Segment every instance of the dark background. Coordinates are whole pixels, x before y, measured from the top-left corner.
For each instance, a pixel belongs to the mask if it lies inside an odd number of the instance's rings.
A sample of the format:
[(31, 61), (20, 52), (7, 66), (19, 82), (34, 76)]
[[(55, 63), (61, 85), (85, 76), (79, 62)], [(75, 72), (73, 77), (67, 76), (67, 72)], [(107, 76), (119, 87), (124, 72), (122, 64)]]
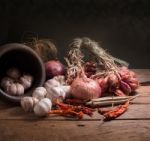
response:
[(53, 40), (56, 44), (60, 53), (59, 56), (62, 61), (65, 54), (66, 55), (68, 49), (68, 45), (71, 40), (76, 37), (80, 37), (87, 36), (101, 43), (103, 47), (109, 51), (112, 55), (125, 60), (129, 62), (131, 68), (150, 68), (150, 7), (149, 0), (0, 0), (0, 44), (11, 42), (20, 42), (26, 33), (31, 33), (35, 35), (39, 38), (49, 38)]

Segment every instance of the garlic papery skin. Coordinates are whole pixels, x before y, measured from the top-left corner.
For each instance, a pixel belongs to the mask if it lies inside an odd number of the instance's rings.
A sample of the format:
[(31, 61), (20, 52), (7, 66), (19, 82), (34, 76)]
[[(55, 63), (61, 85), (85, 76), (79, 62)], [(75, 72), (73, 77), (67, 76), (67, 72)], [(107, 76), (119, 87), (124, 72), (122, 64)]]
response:
[(15, 96), (19, 96), (24, 94), (24, 89), (23, 85), (22, 85), (19, 83), (15, 83), (11, 84), (11, 85), (7, 87), (5, 91), (9, 94)]
[(71, 86), (69, 85), (62, 85), (64, 86), (60, 86), (63, 90), (65, 93), (65, 97), (68, 97), (70, 94)]
[(23, 85), (25, 90), (31, 87), (33, 82), (33, 77), (29, 74), (24, 74), (21, 78), (20, 76), (20, 81), (22, 85)]
[(52, 100), (53, 104), (57, 99), (61, 100), (65, 99), (66, 95), (66, 94), (62, 87), (50, 87), (45, 90), (47, 90), (47, 94), (46, 97)]
[(2, 84), (0, 84), (3, 89), (7, 89), (5, 88), (7, 87), (14, 83), (14, 80), (12, 78), (8, 77), (4, 77), (3, 79), (2, 77), (1, 83)]
[(52, 103), (50, 99), (46, 98), (45, 98), (41, 100), (34, 106), (34, 111), (35, 115), (42, 117), (43, 116), (47, 116), (49, 112), (50, 112), (52, 107)]
[(21, 75), (21, 72), (16, 68), (12, 68), (8, 69), (8, 71), (6, 73), (8, 76), (14, 79), (18, 79)]
[(46, 89), (50, 87), (53, 87), (60, 86), (60, 84), (57, 80), (53, 79), (50, 79), (46, 81), (44, 85), (44, 86)]
[(55, 76), (53, 79), (59, 82), (61, 86), (62, 85), (66, 85), (65, 76), (63, 75), (58, 75), (60, 76)]
[(35, 97), (40, 100), (46, 97), (47, 92), (45, 88), (43, 87), (37, 87), (33, 92), (32, 96)]
[(22, 108), (23, 108), (25, 112), (32, 112), (35, 105), (35, 104), (39, 102), (39, 100), (37, 98), (33, 97), (32, 97), (26, 96), (28, 97), (24, 97), (21, 99), (21, 103), (20, 103)]

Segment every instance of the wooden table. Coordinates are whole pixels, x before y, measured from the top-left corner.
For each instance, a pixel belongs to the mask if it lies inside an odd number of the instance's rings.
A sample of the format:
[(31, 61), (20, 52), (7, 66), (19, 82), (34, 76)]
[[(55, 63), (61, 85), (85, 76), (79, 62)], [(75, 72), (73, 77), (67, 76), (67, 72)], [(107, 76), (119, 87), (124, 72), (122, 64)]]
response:
[[(140, 87), (137, 91), (140, 95), (133, 102), (129, 107), (128, 111), (118, 118), (109, 122), (105, 122), (102, 120), (102, 116), (97, 113), (96, 112), (92, 118), (86, 116), (81, 120), (72, 119), (61, 117), (56, 117), (38, 118), (31, 113), (25, 113), (19, 106), (17, 107), (0, 100), (0, 141), (59, 141), (84, 141), (82, 140), (91, 141), (146, 141), (150, 141), (150, 87), (149, 83), (145, 83), (145, 85)], [(141, 81), (150, 79), (150, 70), (134, 70), (138, 72), (138, 76)]]

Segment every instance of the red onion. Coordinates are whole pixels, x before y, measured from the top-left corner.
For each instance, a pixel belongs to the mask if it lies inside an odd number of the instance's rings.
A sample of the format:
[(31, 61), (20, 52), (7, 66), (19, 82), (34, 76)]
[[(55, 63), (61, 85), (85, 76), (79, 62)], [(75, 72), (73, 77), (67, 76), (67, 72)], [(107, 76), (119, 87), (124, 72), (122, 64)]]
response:
[(98, 83), (98, 82), (92, 79), (88, 78), (77, 78), (72, 82), (71, 87), (71, 93), (73, 97), (78, 99), (85, 100), (89, 100), (95, 98), (97, 98), (101, 96), (101, 88)]
[(55, 60), (51, 60), (49, 61), (45, 64), (46, 74), (47, 78), (51, 78), (55, 76), (62, 75), (66, 74), (65, 73), (65, 68), (63, 64), (59, 61)]

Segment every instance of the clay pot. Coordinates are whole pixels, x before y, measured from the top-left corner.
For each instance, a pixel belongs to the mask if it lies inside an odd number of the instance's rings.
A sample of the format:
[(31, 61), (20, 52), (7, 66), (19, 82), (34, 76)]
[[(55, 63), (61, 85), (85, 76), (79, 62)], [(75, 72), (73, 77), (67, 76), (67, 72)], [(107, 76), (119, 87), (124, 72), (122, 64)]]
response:
[(40, 57), (38, 56), (34, 50), (27, 46), (22, 44), (16, 43), (9, 43), (11, 44), (7, 44), (0, 47), (0, 81), (6, 74), (6, 70), (8, 70), (8, 68), (14, 67), (18, 68), (22, 72), (30, 73), (34, 78), (34, 80), (31, 88), (27, 90), (23, 96), (16, 96), (12, 96), (4, 92), (3, 89), (0, 88), (0, 95), (4, 98), (10, 101), (15, 102), (20, 102), (21, 98), (24, 96), (28, 96), (31, 95), (33, 90), (37, 87), (42, 86), (45, 81), (45, 69), (44, 64)]

